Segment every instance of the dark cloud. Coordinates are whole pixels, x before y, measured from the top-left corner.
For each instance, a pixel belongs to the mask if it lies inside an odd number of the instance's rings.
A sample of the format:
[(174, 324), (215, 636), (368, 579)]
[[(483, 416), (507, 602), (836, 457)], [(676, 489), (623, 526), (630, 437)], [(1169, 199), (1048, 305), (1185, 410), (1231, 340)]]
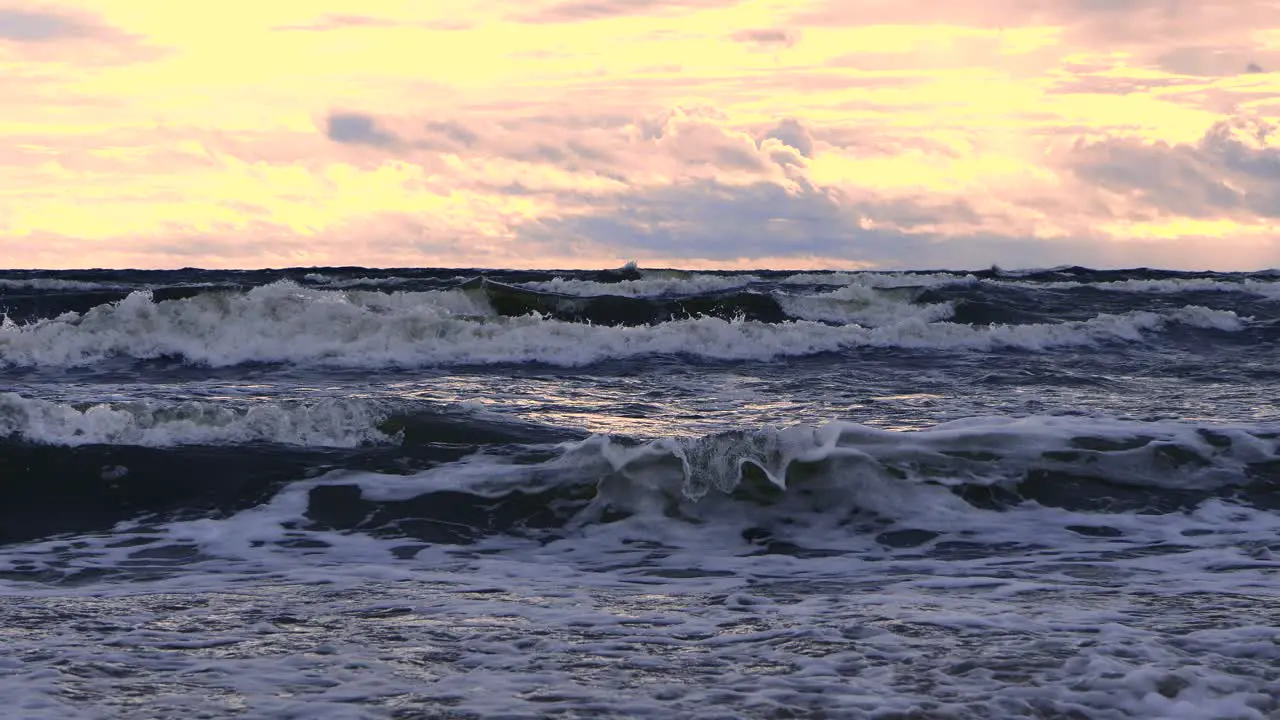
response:
[(70, 38), (93, 36), (99, 34), (103, 28), (73, 16), (49, 12), (42, 12), (6, 9), (0, 9), (0, 40), (38, 43)]
[(328, 115), (326, 133), (332, 141), (347, 144), (358, 144), (382, 147), (394, 147), (401, 143), (395, 135), (382, 129), (376, 119), (366, 114), (343, 112), (335, 112)]
[(806, 127), (799, 120), (792, 118), (785, 118), (771, 129), (764, 133), (761, 139), (774, 138), (795, 149), (804, 157), (812, 157), (813, 151), (813, 138)]
[[(594, 213), (531, 223), (520, 229), (522, 237), (539, 242), (565, 241), (603, 245), (628, 256), (683, 257), (728, 261), (746, 257), (819, 256), (896, 267), (942, 266), (981, 267), (1002, 258), (1041, 258), (1043, 254), (1016, 252), (1018, 247), (1036, 244), (1015, 238), (971, 236), (950, 241), (932, 233), (903, 231), (933, 224), (976, 219), (976, 213), (962, 203), (927, 204), (923, 201), (856, 198), (835, 190), (820, 188), (804, 182), (789, 187), (768, 181), (741, 186), (728, 185), (712, 180), (700, 180), (629, 194), (619, 199), (598, 199)], [(866, 218), (895, 224), (899, 229), (866, 229), (861, 223)]]
[(1196, 144), (1145, 143), (1131, 138), (1076, 145), (1067, 162), (1077, 176), (1109, 190), (1139, 198), (1144, 204), (1172, 214), (1201, 218), (1228, 216), (1280, 217), (1280, 149), (1272, 141), (1280, 137), (1273, 126), (1256, 119), (1232, 118), (1215, 124)]
[[(926, 225), (976, 218), (976, 213), (962, 203), (927, 204), (922, 200), (896, 200), (856, 199), (842, 193), (806, 185), (798, 189), (768, 183), (729, 187), (712, 181), (700, 181), (626, 196), (613, 206), (601, 205), (596, 213), (528, 224), (519, 229), (521, 239), (567, 249), (577, 246), (605, 247), (627, 257), (688, 258), (730, 261), (754, 257), (817, 257), (872, 263), (884, 268), (928, 268), (981, 269), (996, 263), (1008, 268), (1028, 268), (1078, 264), (1096, 267), (1130, 266), (1162, 257), (1163, 249), (1142, 247), (1137, 255), (1117, 252), (1112, 243), (1095, 237), (1051, 241), (978, 232), (945, 237), (924, 231)], [(858, 222), (864, 217), (896, 223), (900, 229), (866, 229)], [(1176, 262), (1178, 249), (1169, 248), (1169, 262)]]
[(538, 223), (525, 229), (525, 234), (540, 238), (569, 237), (634, 251), (640, 249), (658, 256), (694, 256), (711, 259), (829, 253), (842, 257), (860, 233), (855, 217), (841, 208), (835, 198), (823, 192), (811, 189), (794, 194), (774, 183), (758, 183), (746, 186), (728, 186), (712, 181), (683, 183), (628, 195), (616, 206), (602, 206), (597, 213)]
[(785, 29), (769, 28), (767, 29), (753, 29), (743, 30), (730, 35), (731, 39), (737, 42), (769, 46), (792, 47), (798, 39), (798, 33)]
[(1249, 62), (1246, 66), (1245, 72), (1248, 74), (1254, 74), (1261, 73), (1265, 72), (1263, 68), (1256, 62)]
[[(143, 39), (104, 24), (93, 15), (71, 11), (0, 9), (0, 48), (4, 48), (4, 55), (25, 62), (72, 62), (86, 67), (119, 65), (155, 59), (166, 53), (162, 50), (146, 44)], [(12, 69), (6, 71), (7, 76), (13, 74)], [(0, 76), (0, 83), (8, 79)]]
[(566, 0), (527, 14), (518, 15), (513, 19), (527, 23), (570, 23), (606, 19), (625, 16), (663, 14), (678, 14), (739, 4), (743, 0)]

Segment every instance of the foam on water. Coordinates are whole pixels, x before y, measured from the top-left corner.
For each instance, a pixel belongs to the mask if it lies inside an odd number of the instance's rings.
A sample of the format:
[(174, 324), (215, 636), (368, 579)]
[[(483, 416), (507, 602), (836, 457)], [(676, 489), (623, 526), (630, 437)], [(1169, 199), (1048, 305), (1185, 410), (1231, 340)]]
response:
[[(614, 328), (607, 312), (543, 316), (467, 291), (397, 292), (462, 286), (454, 271), (333, 268), (268, 271), (89, 271), (64, 277), (156, 288), (105, 306), (98, 288), (8, 286), (13, 317), (0, 325), (0, 693), (8, 714), (26, 719), (179, 717), (314, 718), (912, 718), (1262, 719), (1280, 717), (1280, 424), (1269, 400), (1277, 394), (1272, 276), (1066, 269), (1056, 272), (755, 274), (744, 292), (725, 292), (698, 274), (629, 268), (561, 274), (561, 293), (634, 295), (595, 302), (637, 322)], [(503, 286), (552, 278), (551, 272), (491, 271), (486, 276)], [(817, 355), (798, 362), (733, 362)], [(1078, 281), (1104, 293), (1047, 284)]]
[(954, 314), (954, 305), (948, 302), (921, 304), (912, 303), (918, 290), (915, 286), (871, 286), (859, 284), (851, 284), (832, 291), (811, 295), (780, 294), (775, 296), (786, 313), (793, 318), (840, 324), (855, 324), (875, 327), (911, 320), (930, 322), (948, 319)]
[(1196, 292), (1244, 293), (1280, 301), (1280, 282), (1264, 281), (1248, 278), (1234, 281), (1194, 278), (1166, 278), (1162, 279), (1132, 279), (1096, 282), (1062, 281), (1038, 282), (994, 280), (989, 282), (996, 285), (1045, 289), (1073, 289), (1086, 287), (1103, 291), (1142, 294), (1172, 294)]
[(340, 289), (356, 287), (396, 287), (412, 282), (412, 278), (396, 277), (357, 277), (353, 278), (332, 276), (321, 273), (308, 273), (302, 277), (307, 282), (322, 286), (328, 289)]
[(546, 281), (523, 283), (522, 287), (533, 290), (580, 296), (617, 295), (631, 297), (654, 297), (705, 294), (743, 288), (763, 280), (755, 275), (713, 275), (692, 273), (685, 276), (668, 277), (659, 275), (609, 282), (605, 282), (559, 277)]
[(258, 402), (250, 404), (191, 400), (178, 402), (140, 400), (114, 403), (66, 404), (23, 397), (15, 393), (0, 393), (0, 438), (10, 437), (41, 444), (71, 446), (101, 444), (159, 447), (194, 444), (213, 445), (261, 442), (314, 447), (355, 447), (366, 444), (392, 442), (391, 438), (376, 428), (388, 415), (387, 408), (364, 401), (327, 398), (308, 402)]
[[(264, 505), (226, 517), (117, 528), (110, 536), (47, 540), (10, 548), (0, 567), (0, 606), (7, 620), (0, 692), (26, 718), (82, 717), (90, 706), (110, 717), (143, 706), (151, 715), (190, 712), (331, 718), (388, 718), (443, 709), (462, 717), (538, 717), (554, 714), (630, 717), (785, 716), (885, 717), (885, 712), (939, 717), (1266, 718), (1280, 710), (1280, 631), (1275, 626), (1280, 516), (1215, 497), (1182, 512), (1079, 511), (1027, 502), (999, 511), (962, 503), (944, 484), (830, 461), (773, 500), (735, 498), (722, 488), (684, 499), (678, 513), (662, 502), (639, 503), (617, 483), (601, 483), (603, 498), (632, 512), (621, 519), (598, 518), (555, 531), (492, 535), (472, 545), (424, 544), (402, 537), (313, 526), (317, 490), (355, 485), (364, 501), (388, 502), (463, 490), (498, 496), (533, 479), (554, 486), (586, 465), (630, 468), (665, 455), (697, 474), (720, 467), (697, 456), (791, 456), (809, 461), (933, 456), (965, 448), (973, 460), (1015, 469), (1022, 460), (1092, 440), (1118, 456), (1170, 442), (1213, 457), (1219, 466), (1275, 454), (1274, 440), (1245, 429), (1063, 418), (976, 419), (917, 433), (889, 433), (849, 425), (626, 447), (604, 437), (568, 447), (539, 473), (493, 456), (474, 457), (407, 477), (341, 472), (291, 484)], [(42, 569), (90, 584), (44, 585), (12, 578)], [(1182, 484), (1152, 472), (1143, 482)]]
[(123, 289), (127, 286), (116, 283), (107, 283), (69, 280), (54, 278), (0, 278), (0, 290), (29, 290), (52, 291), (83, 291), (116, 290)]
[(1069, 471), (1084, 465), (1093, 473), (1122, 484), (1178, 489), (1212, 487), (1240, 480), (1249, 465), (1271, 462), (1279, 457), (1275, 437), (1250, 426), (1215, 426), (1211, 431), (1189, 423), (1155, 423), (1072, 417), (967, 418), (912, 432), (892, 431), (837, 421), (818, 427), (801, 426), (752, 432), (733, 431), (696, 438), (659, 439), (636, 447), (621, 445), (605, 435), (586, 441), (573, 452), (599, 454), (617, 472), (638, 473), (652, 481), (654, 460), (679, 459), (676, 487), (686, 498), (699, 499), (713, 489), (731, 493), (741, 481), (744, 465), (755, 465), (773, 484), (785, 489), (788, 468), (795, 463), (850, 461), (868, 471), (941, 483), (999, 483), (1033, 468)]
[[(605, 360), (679, 353), (716, 360), (768, 360), (864, 347), (883, 347), (985, 351), (1000, 349), (1040, 350), (1113, 341), (1137, 342), (1172, 323), (1226, 331), (1242, 330), (1246, 321), (1231, 311), (1190, 306), (1164, 313), (1143, 311), (1099, 315), (1087, 321), (984, 327), (927, 321), (942, 312), (942, 307), (903, 311), (904, 303), (880, 305), (867, 312), (884, 324), (873, 328), (851, 325), (836, 328), (810, 321), (767, 323), (703, 317), (635, 327), (596, 326), (545, 319), (537, 315), (498, 319), (463, 290), (391, 293), (305, 289), (290, 282), (278, 282), (245, 292), (212, 292), (189, 298), (154, 302), (147, 292), (134, 292), (122, 301), (21, 326), (9, 321), (0, 326), (0, 361), (11, 366), (70, 367), (88, 365), (115, 357), (143, 359), (179, 358), (188, 363), (219, 367), (258, 362), (365, 368), (532, 362), (577, 367)], [(891, 323), (895, 313), (906, 318)]]
[(799, 273), (782, 278), (779, 282), (784, 285), (839, 286), (855, 286), (869, 288), (937, 287), (952, 285), (967, 285), (979, 283), (979, 279), (970, 274), (947, 273), (865, 272), (820, 272), (816, 273)]

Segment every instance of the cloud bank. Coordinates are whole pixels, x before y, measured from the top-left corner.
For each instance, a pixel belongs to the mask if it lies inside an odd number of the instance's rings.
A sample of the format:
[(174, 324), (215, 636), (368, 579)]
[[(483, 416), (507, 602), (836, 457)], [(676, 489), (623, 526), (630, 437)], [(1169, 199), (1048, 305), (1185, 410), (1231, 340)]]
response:
[(53, 4), (0, 5), (0, 168), (0, 266), (231, 267), (327, 264), (567, 267), (613, 267), (624, 261), (692, 267), (946, 267), (1088, 265), (1244, 269), (1280, 266), (1280, 73), (1280, 8), (1262, 0), (1039, 0), (965, 4), (912, 0), (812, 0), (790, 4), (751, 0), (479, 0), (463, 15), (442, 5), (378, 0), (187, 7), (126, 0), (70, 0)]

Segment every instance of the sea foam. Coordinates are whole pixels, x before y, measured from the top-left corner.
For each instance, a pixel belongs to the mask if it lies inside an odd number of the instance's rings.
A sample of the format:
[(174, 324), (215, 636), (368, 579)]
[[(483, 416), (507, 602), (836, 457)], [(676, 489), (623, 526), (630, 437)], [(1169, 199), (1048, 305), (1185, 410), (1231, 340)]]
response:
[(195, 400), (168, 402), (142, 400), (120, 403), (67, 404), (23, 397), (13, 392), (0, 394), (0, 438), (10, 437), (40, 444), (71, 446), (101, 444), (161, 447), (181, 445), (218, 445), (248, 443), (268, 443), (317, 447), (351, 447), (392, 442), (393, 438), (377, 428), (388, 415), (387, 409), (362, 400), (324, 399), (306, 402), (261, 402), (245, 404)]
[(835, 327), (807, 320), (773, 323), (700, 317), (633, 327), (610, 327), (550, 320), (535, 314), (512, 318), (494, 317), (491, 310), (461, 290), (390, 293), (307, 289), (285, 280), (244, 292), (209, 292), (190, 298), (155, 302), (147, 292), (134, 292), (120, 302), (23, 325), (8, 322), (0, 327), (0, 362), (13, 367), (69, 367), (89, 365), (113, 358), (176, 359), (189, 364), (220, 367), (249, 363), (275, 363), (354, 368), (404, 367), (531, 362), (567, 366), (654, 355), (684, 355), (722, 361), (770, 360), (867, 347), (988, 352), (1002, 349), (1039, 350), (1119, 341), (1138, 342), (1172, 324), (1227, 331), (1240, 331), (1248, 321), (1231, 311), (1191, 306), (1167, 312), (1134, 311), (1060, 323), (978, 326), (930, 321), (931, 309), (912, 310), (904, 320), (868, 327), (854, 324)]

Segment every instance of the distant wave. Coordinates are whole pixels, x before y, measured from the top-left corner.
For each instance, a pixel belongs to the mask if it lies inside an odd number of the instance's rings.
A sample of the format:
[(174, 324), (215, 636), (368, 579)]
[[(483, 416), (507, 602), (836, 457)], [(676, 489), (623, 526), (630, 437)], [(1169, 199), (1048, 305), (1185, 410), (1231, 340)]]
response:
[(980, 281), (973, 273), (951, 272), (869, 272), (815, 272), (790, 274), (778, 279), (779, 283), (785, 285), (818, 286), (857, 286), (874, 288), (929, 287), (973, 284)]
[(1176, 294), (1193, 292), (1242, 293), (1254, 295), (1272, 300), (1280, 300), (1280, 282), (1245, 278), (1234, 280), (1222, 280), (1203, 278), (1166, 278), (1162, 279), (1136, 279), (1114, 280), (1090, 283), (1075, 281), (1028, 282), (1022, 281), (991, 281), (996, 284), (1044, 289), (1070, 289), (1089, 288), (1102, 291), (1147, 294)]
[(545, 281), (524, 283), (523, 286), (533, 290), (582, 296), (605, 295), (617, 295), (631, 297), (658, 297), (676, 295), (692, 295), (719, 292), (744, 288), (764, 281), (761, 277), (751, 274), (717, 275), (690, 273), (674, 275), (658, 274), (638, 279), (607, 282), (560, 277)]
[(129, 287), (118, 283), (102, 282), (96, 282), (36, 277), (38, 278), (0, 278), (0, 290), (74, 291), (115, 290)]
[[(288, 280), (244, 290), (188, 291), (187, 296), (159, 301), (143, 290), (86, 311), (20, 324), (7, 320), (0, 327), (0, 363), (20, 367), (82, 367), (114, 358), (167, 359), (194, 365), (221, 367), (250, 363), (287, 363), (324, 367), (372, 368), (533, 362), (567, 367), (653, 355), (682, 355), (721, 361), (768, 360), (871, 347), (991, 352), (1005, 349), (1038, 350), (1112, 342), (1140, 342), (1172, 325), (1232, 332), (1242, 330), (1248, 322), (1233, 311), (1191, 306), (1168, 310), (1101, 313), (1085, 320), (1011, 325), (978, 325), (941, 321), (949, 315), (946, 304), (916, 305), (892, 292), (843, 289), (810, 298), (760, 298), (811, 317), (868, 323), (832, 325), (810, 320), (771, 321), (717, 317), (715, 295), (702, 298), (711, 313), (635, 326), (609, 326), (549, 318), (538, 309), (553, 313), (561, 300), (534, 293), (528, 298), (516, 297), (514, 308), (498, 317), (492, 295), (478, 296), (466, 289), (415, 292), (333, 291), (302, 287)], [(742, 317), (741, 297), (722, 310)]]

